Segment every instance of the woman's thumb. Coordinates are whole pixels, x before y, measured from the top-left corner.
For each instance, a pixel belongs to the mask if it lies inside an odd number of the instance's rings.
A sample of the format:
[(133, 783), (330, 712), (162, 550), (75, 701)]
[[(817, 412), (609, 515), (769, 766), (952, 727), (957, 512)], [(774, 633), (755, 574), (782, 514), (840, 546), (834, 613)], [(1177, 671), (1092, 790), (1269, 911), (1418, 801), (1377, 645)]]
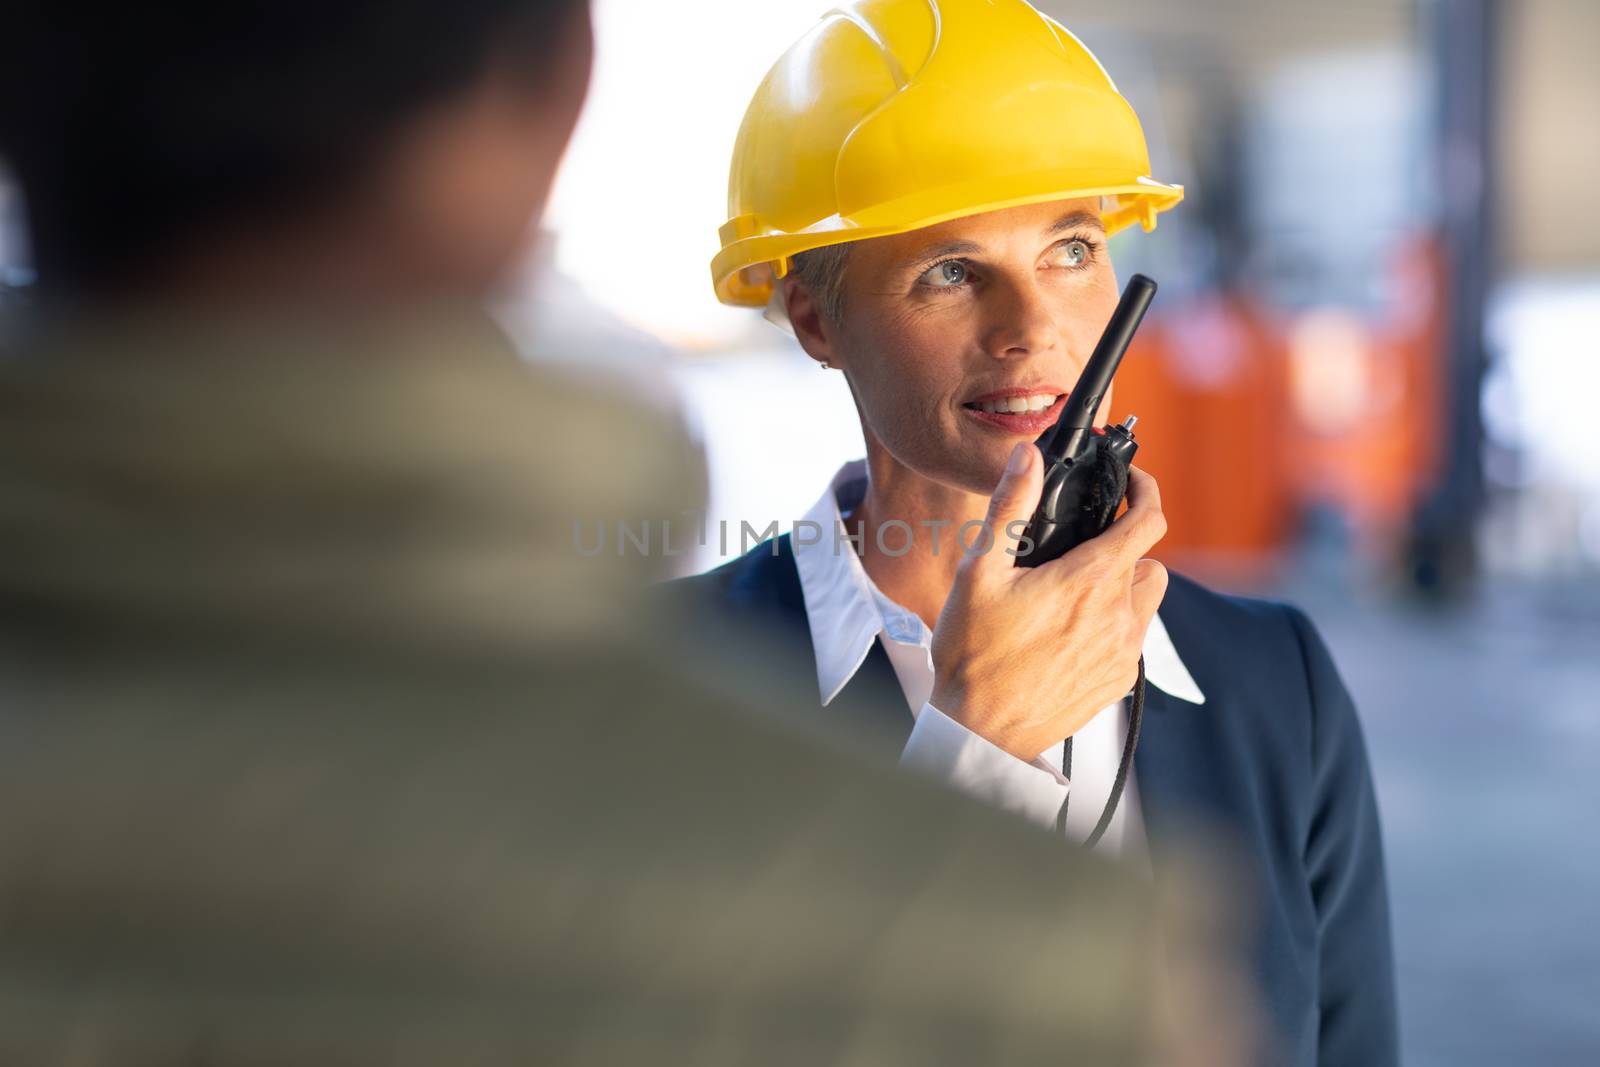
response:
[(989, 530), (990, 555), (996, 556), (1002, 566), (1014, 565), (1014, 558), (1003, 549), (1016, 545), (1022, 526), (1011, 527), (1013, 523), (1027, 523), (1037, 507), (1042, 489), (1042, 460), (1036, 446), (1031, 442), (1023, 441), (1014, 448), (1004, 472), (991, 497), (986, 518)]

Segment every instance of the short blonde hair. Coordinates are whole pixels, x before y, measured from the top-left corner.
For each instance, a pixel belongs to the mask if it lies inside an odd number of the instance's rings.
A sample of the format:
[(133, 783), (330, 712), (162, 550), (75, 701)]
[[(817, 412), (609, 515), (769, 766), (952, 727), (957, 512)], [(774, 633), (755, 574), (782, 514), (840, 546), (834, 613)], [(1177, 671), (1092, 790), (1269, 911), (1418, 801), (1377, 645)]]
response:
[(842, 316), (843, 302), (843, 276), (850, 246), (847, 242), (796, 253), (791, 259), (790, 274), (809, 290), (823, 317), (837, 324)]

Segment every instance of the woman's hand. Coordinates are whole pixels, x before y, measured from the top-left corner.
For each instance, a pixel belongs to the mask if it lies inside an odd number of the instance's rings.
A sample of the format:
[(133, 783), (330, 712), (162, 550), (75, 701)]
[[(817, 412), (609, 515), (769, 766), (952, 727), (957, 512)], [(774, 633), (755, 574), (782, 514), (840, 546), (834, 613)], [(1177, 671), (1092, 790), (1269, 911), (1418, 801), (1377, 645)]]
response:
[(1162, 563), (1142, 557), (1167, 532), (1157, 483), (1138, 467), (1130, 468), (1128, 510), (1100, 535), (1037, 567), (1017, 567), (1008, 547), (1008, 525), (1031, 518), (1043, 488), (1042, 456), (1033, 444), (1024, 442), (1014, 451), (990, 502), (987, 518), (992, 535), (988, 552), (966, 554), (934, 630), (932, 648), (936, 680), (930, 703), (941, 712), (1020, 759), (1031, 761), (1084, 726), (1095, 714), (1133, 689), (1145, 633), (1166, 591), (1168, 575)]

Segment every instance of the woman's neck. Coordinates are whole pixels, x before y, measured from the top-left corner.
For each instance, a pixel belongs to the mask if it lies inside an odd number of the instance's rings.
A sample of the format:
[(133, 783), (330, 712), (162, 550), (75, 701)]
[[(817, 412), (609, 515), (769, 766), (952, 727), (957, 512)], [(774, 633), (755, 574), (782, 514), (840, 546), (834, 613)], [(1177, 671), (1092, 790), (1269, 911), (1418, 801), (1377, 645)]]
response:
[[(874, 583), (891, 599), (917, 614), (930, 629), (934, 626), (952, 586), (963, 551), (962, 525), (986, 517), (989, 499), (933, 480), (906, 468), (874, 442), (869, 442), (867, 463), (869, 480), (863, 501), (847, 522), (848, 532), (865, 531), (860, 543), (863, 565)], [(974, 527), (966, 531), (966, 543), (982, 545), (982, 534)]]

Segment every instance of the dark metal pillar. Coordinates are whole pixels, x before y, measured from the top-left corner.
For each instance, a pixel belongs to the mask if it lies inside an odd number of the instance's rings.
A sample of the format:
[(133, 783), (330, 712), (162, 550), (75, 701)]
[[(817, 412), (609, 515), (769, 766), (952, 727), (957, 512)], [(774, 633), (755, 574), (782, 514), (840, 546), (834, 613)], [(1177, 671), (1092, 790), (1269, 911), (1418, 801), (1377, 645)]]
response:
[(1501, 0), (1428, 0), (1422, 12), (1434, 69), (1436, 156), (1442, 206), (1440, 225), (1446, 261), (1444, 353), (1443, 446), (1438, 479), (1414, 512), (1405, 563), (1417, 593), (1430, 598), (1452, 599), (1470, 592), (1479, 567), (1474, 538), (1483, 500), (1481, 386), (1487, 363), (1484, 320), (1496, 243), (1494, 200), (1496, 190), (1494, 129), (1499, 42), (1504, 10)]

